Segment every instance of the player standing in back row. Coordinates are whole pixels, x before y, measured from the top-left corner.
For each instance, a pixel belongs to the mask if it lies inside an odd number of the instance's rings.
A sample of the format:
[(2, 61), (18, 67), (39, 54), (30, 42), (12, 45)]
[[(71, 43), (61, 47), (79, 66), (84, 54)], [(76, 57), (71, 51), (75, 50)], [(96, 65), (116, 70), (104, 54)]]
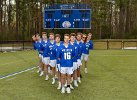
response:
[(74, 72), (73, 72), (74, 86), (77, 87), (78, 87), (77, 80), (77, 76), (78, 62), (77, 63), (79, 51), (78, 45), (75, 41), (76, 37), (75, 39), (76, 35), (75, 33), (71, 33), (70, 36), (70, 44), (74, 47), (75, 51), (75, 54), (73, 60), (73, 68)]
[(81, 83), (80, 75), (80, 71), (82, 64), (81, 58), (83, 50), (83, 43), (81, 41), (82, 37), (82, 33), (78, 32), (80, 33), (77, 33), (77, 38), (76, 42), (78, 45), (79, 51), (78, 58), (77, 63), (78, 61), (78, 68), (77, 72), (78, 82)]
[(58, 55), (60, 47), (62, 43), (63, 42), (59, 40), (61, 40), (61, 37), (58, 33), (57, 35), (56, 33), (55, 38), (56, 43), (54, 49), (55, 47), (54, 51), (55, 49), (56, 62), (56, 69), (58, 76), (57, 74), (58, 78), (58, 88), (56, 89), (61, 89), (61, 77), (60, 68), (61, 70), (60, 66), (60, 62), (58, 58)]
[(52, 84), (55, 84), (55, 70), (56, 64), (56, 60), (55, 49), (54, 51), (55, 47), (54, 49), (55, 45), (55, 43), (56, 43), (54, 39), (54, 33), (49, 33), (49, 38), (50, 40), (48, 44), (49, 48), (50, 56), (50, 61), (49, 65), (51, 66), (52, 70)]

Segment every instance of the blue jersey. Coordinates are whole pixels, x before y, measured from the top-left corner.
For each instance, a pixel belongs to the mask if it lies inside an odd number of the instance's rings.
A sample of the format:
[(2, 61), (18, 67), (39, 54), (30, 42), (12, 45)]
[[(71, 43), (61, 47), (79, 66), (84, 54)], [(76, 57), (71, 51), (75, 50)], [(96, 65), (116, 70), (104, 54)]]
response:
[(58, 44), (56, 43), (54, 48), (55, 52), (54, 50), (56, 58), (56, 60), (57, 62), (55, 63), (60, 64), (60, 62), (58, 58), (60, 47), (63, 43), (62, 41)]
[(83, 52), (83, 49), (84, 47), (82, 42), (77, 42), (79, 41), (75, 42), (78, 44), (78, 59), (82, 59), (81, 58)]
[(84, 48), (83, 49), (83, 53), (85, 54), (89, 54), (89, 51), (91, 47), (89, 46), (91, 45), (90, 42), (85, 42), (87, 43), (83, 43)]
[(92, 50), (93, 50), (93, 41), (91, 39), (89, 42), (90, 46), (89, 49)]
[(67, 48), (63, 43), (60, 47), (59, 52), (58, 58), (60, 58), (60, 66), (63, 67), (72, 67), (73, 65), (73, 60), (72, 60), (74, 56), (74, 51), (75, 53), (74, 48), (74, 46), (73, 46), (69, 44), (68, 44)]
[(43, 54), (41, 43), (43, 41), (36, 41), (35, 44), (36, 42), (35, 47), (38, 51), (40, 53), (38, 54)]
[(50, 60), (55, 60), (56, 58), (55, 50), (55, 46), (56, 42), (54, 41), (53, 43), (49, 42), (48, 44), (50, 56)]
[(44, 41), (44, 39), (41, 43), (41, 45), (43, 53), (43, 57), (49, 57), (49, 52), (48, 41)]
[(78, 50), (79, 51), (78, 45), (75, 41), (73, 44), (69, 43), (74, 47), (74, 56), (73, 60), (72, 58), (73, 62), (77, 62), (79, 52), (78, 54)]
[(34, 41), (33, 44), (33, 49), (36, 50), (37, 50), (37, 43), (36, 42), (38, 41)]

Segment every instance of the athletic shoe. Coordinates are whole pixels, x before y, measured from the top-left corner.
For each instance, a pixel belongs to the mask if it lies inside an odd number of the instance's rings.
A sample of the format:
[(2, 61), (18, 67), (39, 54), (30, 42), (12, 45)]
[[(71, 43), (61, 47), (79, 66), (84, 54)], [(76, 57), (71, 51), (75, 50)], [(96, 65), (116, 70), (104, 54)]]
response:
[(55, 78), (52, 78), (52, 85), (55, 84)]
[(40, 73), (40, 70), (37, 70), (37, 73)]
[(74, 88), (70, 83), (70, 89), (74, 89)]
[(60, 90), (61, 88), (61, 82), (58, 83), (58, 88), (56, 89)]
[(44, 72), (42, 70), (39, 76), (43, 76), (44, 74)]
[(87, 68), (85, 68), (85, 73), (88, 73)]
[(78, 77), (78, 82), (81, 83), (80, 77)]
[(38, 66), (37, 65), (38, 69), (37, 73), (40, 73), (41, 72), (41, 68)]
[(61, 92), (63, 95), (65, 92), (65, 87), (62, 87)]
[(48, 74), (47, 76), (46, 74), (45, 80), (47, 81), (49, 78)]
[(71, 89), (68, 87), (67, 86), (66, 90), (69, 95), (71, 93)]

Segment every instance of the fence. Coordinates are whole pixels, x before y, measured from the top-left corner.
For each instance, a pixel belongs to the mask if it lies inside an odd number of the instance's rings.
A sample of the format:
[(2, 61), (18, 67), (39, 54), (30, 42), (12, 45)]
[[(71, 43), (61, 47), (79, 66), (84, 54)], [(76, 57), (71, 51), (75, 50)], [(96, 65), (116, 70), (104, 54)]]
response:
[[(112, 40), (108, 40), (104, 39), (106, 40), (96, 40), (92, 41), (94, 42), (94, 49), (97, 50), (117, 50), (115, 49), (119, 50), (128, 49), (133, 49), (137, 50), (137, 40), (114, 40), (116, 39)], [(24, 50), (33, 49), (33, 45), (32, 41), (0, 41), (0, 50), (1, 52), (6, 51), (15, 51)]]
[(94, 49), (98, 49), (96, 50), (101, 49), (101, 50), (104, 49), (110, 50), (108, 49), (114, 50), (118, 49), (118, 50), (122, 49), (120, 50), (127, 49), (133, 49), (137, 50), (137, 40), (133, 39), (127, 40), (129, 39), (125, 40), (127, 39), (123, 40), (118, 39), (120, 40), (117, 39), (113, 39), (109, 40), (111, 39), (107, 40), (106, 39), (104, 40), (95, 40), (94, 43)]
[(6, 51), (15, 51), (24, 50), (33, 49), (33, 45), (32, 41), (0, 41), (0, 50), (1, 52)]

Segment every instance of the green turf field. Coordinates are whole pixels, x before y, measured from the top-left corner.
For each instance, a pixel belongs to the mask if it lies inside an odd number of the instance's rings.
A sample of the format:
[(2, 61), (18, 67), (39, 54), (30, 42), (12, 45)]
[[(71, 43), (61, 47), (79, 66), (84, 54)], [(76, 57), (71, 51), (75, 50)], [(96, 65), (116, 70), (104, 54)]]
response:
[[(82, 70), (82, 77), (83, 75), (82, 82), (77, 89), (73, 90), (71, 94), (61, 94), (59, 90), (55, 89), (57, 88), (57, 84), (55, 85), (51, 85), (51, 79), (48, 81), (44, 81), (44, 77), (39, 77), (36, 69), (23, 73), (19, 74), (15, 76), (0, 80), (0, 100), (137, 100), (137, 50), (93, 50), (95, 51), (91, 51), (88, 66), (88, 74), (84, 74), (83, 69)], [(6, 53), (0, 53), (0, 76), (2, 76), (28, 68), (32, 67), (37, 65), (38, 60), (37, 53), (33, 51), (18, 51), (20, 52)]]

